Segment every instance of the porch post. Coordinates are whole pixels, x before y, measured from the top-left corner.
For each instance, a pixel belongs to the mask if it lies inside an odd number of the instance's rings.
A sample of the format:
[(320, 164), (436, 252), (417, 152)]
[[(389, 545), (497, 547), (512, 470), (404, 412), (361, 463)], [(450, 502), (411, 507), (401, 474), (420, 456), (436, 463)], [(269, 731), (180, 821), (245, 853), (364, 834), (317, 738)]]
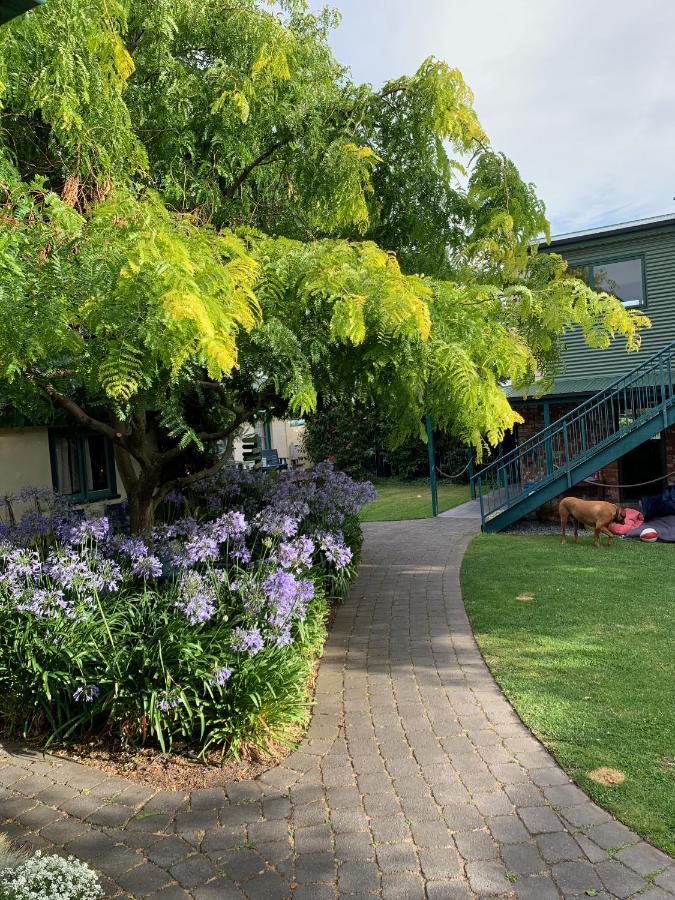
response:
[(435, 461), (435, 452), (434, 448), (432, 420), (430, 414), (426, 414), (425, 420), (427, 439), (428, 459), (430, 480), (432, 507), (432, 514), (435, 518), (438, 514), (438, 498), (437, 483)]

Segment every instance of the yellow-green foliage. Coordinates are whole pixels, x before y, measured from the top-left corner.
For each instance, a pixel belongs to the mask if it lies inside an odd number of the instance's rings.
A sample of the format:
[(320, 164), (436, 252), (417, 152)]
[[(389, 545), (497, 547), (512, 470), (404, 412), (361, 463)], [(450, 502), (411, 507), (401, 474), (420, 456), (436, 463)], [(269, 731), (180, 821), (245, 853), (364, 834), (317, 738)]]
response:
[[(312, 15), (302, 0), (270, 4), (257, 0), (185, 0), (51, 0), (0, 30), (0, 98), (4, 106), (0, 142), (0, 413), (52, 414), (44, 405), (45, 383), (94, 409), (106, 422), (157, 411), (170, 439), (202, 446), (201, 434), (218, 434), (259, 411), (310, 413), (322, 395), (375, 401), (393, 425), (393, 440), (419, 432), (424, 413), (477, 447), (496, 442), (517, 419), (502, 390), (504, 380), (527, 385), (538, 371), (546, 384), (556, 370), (560, 334), (579, 326), (590, 344), (602, 347), (619, 334), (635, 349), (646, 318), (569, 277), (559, 257), (532, 254), (533, 241), (548, 229), (543, 204), (510, 161), (492, 149), (473, 108), (473, 97), (458, 70), (429, 57), (415, 74), (388, 82), (380, 91), (353, 83), (331, 54), (326, 35), (336, 19), (328, 10)], [(454, 177), (468, 153), (472, 159), (463, 185)]]

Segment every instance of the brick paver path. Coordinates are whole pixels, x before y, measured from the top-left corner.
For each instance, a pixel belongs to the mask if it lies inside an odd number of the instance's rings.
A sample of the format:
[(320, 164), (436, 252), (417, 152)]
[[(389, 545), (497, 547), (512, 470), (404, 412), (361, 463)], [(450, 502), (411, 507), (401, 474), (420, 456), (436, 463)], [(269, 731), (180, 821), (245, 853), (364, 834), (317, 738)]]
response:
[(600, 895), (648, 900), (675, 896), (675, 864), (592, 803), (567, 777), (521, 723), (496, 686), (475, 645), (459, 593), (458, 568), (476, 521), (445, 519), (367, 525), (363, 566), (348, 601), (339, 608), (318, 676), (315, 714), (302, 748), (257, 780), (185, 794), (148, 789), (79, 765), (7, 747), (0, 760), (0, 809), (5, 833), (43, 849), (60, 848), (92, 863), (103, 875), (107, 892), (124, 896), (206, 900), (233, 898), (324, 898), (377, 895), (386, 898), (463, 898), (499, 895), (542, 900)]

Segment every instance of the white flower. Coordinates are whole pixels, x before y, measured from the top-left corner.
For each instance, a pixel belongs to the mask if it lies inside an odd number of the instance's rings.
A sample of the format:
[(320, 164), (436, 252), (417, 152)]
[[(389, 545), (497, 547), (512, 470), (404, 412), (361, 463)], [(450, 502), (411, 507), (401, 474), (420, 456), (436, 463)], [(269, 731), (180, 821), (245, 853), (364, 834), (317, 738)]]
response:
[(95, 872), (84, 863), (70, 856), (67, 860), (55, 855), (43, 857), (41, 851), (37, 851), (35, 855), (15, 868), (0, 869), (0, 894), (9, 893), (13, 900), (98, 900), (104, 895)]

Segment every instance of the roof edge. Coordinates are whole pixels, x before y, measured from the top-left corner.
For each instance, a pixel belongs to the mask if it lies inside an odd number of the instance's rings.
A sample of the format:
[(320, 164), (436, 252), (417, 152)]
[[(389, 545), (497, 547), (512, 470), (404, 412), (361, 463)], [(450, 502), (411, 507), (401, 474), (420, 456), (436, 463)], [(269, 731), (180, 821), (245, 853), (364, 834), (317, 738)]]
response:
[(605, 236), (614, 236), (643, 231), (656, 230), (664, 228), (675, 227), (675, 214), (648, 217), (644, 219), (631, 221), (572, 232), (564, 233), (552, 236), (550, 243), (542, 241), (539, 246), (551, 249), (575, 243), (580, 243), (595, 238)]

